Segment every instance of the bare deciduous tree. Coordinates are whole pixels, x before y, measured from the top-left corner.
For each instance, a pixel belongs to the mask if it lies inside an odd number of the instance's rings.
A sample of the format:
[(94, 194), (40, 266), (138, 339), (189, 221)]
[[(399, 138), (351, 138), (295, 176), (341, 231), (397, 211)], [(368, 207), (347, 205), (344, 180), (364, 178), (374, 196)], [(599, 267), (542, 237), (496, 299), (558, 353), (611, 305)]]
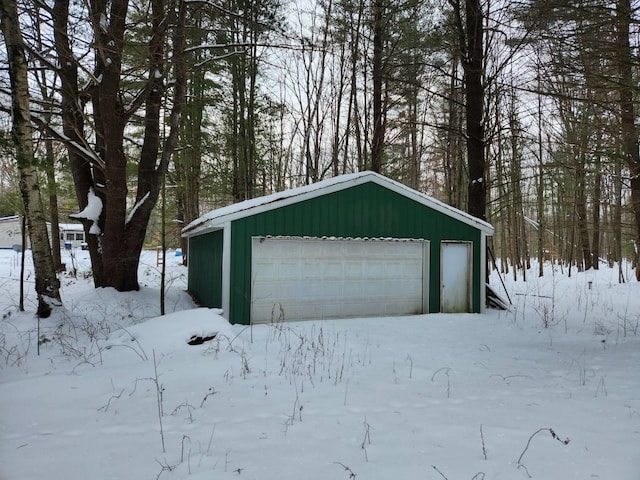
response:
[[(152, 0), (143, 15), (134, 15), (128, 0), (92, 1), (83, 15), (93, 36), (92, 49), (82, 57), (71, 46), (80, 40), (70, 33), (71, 12), (68, 0), (56, 0), (52, 12), (54, 20), (55, 43), (61, 80), (63, 134), (52, 131), (68, 148), (80, 212), (76, 217), (84, 221), (96, 286), (110, 286), (122, 291), (138, 289), (138, 264), (151, 212), (156, 204), (169, 161), (177, 140), (179, 122), (185, 95), (185, 80), (183, 31), (186, 20), (186, 6), (184, 0)], [(142, 57), (142, 64), (129, 64), (134, 56), (126, 51), (127, 44), (133, 44), (132, 32), (140, 32)], [(129, 172), (132, 165), (137, 173), (136, 188), (133, 203), (129, 203)], [(142, 139), (139, 144), (130, 145), (129, 138), (133, 131), (141, 132)], [(170, 133), (165, 137), (161, 129), (166, 120)], [(82, 86), (80, 71), (87, 77)], [(87, 65), (88, 59), (93, 59), (93, 65)], [(86, 116), (90, 104), (91, 117)]]

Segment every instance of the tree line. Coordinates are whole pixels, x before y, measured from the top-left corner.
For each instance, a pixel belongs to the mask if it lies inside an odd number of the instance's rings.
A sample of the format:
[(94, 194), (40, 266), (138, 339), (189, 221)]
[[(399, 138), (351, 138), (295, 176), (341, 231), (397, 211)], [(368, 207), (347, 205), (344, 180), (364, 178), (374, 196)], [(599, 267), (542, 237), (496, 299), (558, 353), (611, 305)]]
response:
[[(38, 292), (45, 312), (48, 298), (59, 298), (55, 276), (60, 245), (49, 246), (45, 223), (57, 224), (58, 207), (74, 197), (73, 217), (84, 223), (95, 286), (111, 286), (124, 291), (138, 288), (137, 267), (150, 222), (165, 191), (173, 220), (183, 226), (211, 208), (346, 173), (370, 168), (495, 224), (497, 233), (491, 245), (503, 270), (526, 273), (532, 256), (586, 269), (631, 258), (637, 263), (640, 238), (640, 163), (637, 122), (638, 4), (629, 0), (401, 0), (298, 0), (290, 3), (279, 0), (37, 0), (0, 0), (4, 63), (8, 67), (0, 71), (1, 127), (0, 210), (25, 213), (37, 262)], [(19, 207), (15, 205), (15, 184), (23, 194)]]

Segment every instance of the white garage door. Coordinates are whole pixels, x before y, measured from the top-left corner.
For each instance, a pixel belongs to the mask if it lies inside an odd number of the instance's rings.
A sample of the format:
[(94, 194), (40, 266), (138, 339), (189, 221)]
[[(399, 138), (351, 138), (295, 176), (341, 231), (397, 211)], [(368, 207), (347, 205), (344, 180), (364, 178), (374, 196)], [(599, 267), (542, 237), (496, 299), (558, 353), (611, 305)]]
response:
[(252, 323), (293, 320), (409, 314), (427, 312), (427, 297), (428, 245), (426, 241), (292, 238), (261, 238), (253, 238), (252, 251)]

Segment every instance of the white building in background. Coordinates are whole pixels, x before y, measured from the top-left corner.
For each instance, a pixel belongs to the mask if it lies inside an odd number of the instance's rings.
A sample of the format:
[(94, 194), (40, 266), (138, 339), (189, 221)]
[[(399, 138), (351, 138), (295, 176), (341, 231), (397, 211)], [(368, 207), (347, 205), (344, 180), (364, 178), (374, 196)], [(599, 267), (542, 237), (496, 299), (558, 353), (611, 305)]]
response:
[(21, 218), (17, 214), (12, 216), (2, 217), (0, 219), (0, 248), (5, 249), (11, 249), (15, 245), (22, 245), (21, 226)]
[[(17, 215), (0, 218), (0, 249), (11, 249), (15, 245), (21, 245), (22, 241), (21, 234), (21, 218)], [(82, 224), (78, 223), (59, 223), (60, 237), (60, 244), (61, 248), (82, 248), (86, 246), (84, 229)], [(47, 222), (47, 227), (50, 234), (50, 224)], [(29, 245), (29, 241), (27, 237), (27, 245)]]
[(78, 223), (59, 223), (60, 239), (61, 248), (84, 248), (86, 245), (84, 229), (82, 224)]

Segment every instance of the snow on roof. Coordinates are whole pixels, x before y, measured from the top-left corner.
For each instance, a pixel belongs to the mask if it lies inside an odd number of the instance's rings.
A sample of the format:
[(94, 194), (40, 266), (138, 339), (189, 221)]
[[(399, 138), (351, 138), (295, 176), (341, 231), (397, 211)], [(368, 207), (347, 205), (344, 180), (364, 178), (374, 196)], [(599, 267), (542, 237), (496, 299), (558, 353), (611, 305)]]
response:
[(75, 231), (80, 232), (84, 231), (84, 228), (82, 224), (78, 223), (59, 223), (58, 226), (61, 231)]
[[(69, 231), (83, 231), (83, 225), (79, 223), (59, 223), (58, 225), (60, 230)], [(0, 222), (8, 222), (18, 220), (21, 218), (17, 215), (13, 215), (15, 216), (0, 217)], [(47, 222), (47, 225), (50, 225), (50, 222)]]
[(492, 235), (494, 230), (492, 225), (471, 215), (393, 180), (371, 171), (366, 171), (333, 177), (319, 182), (243, 201), (210, 211), (187, 225), (182, 231), (182, 235), (188, 237), (202, 234), (222, 228), (226, 222), (249, 216), (316, 197), (366, 183), (372, 182), (387, 188), (400, 194), (483, 231), (488, 235)]

